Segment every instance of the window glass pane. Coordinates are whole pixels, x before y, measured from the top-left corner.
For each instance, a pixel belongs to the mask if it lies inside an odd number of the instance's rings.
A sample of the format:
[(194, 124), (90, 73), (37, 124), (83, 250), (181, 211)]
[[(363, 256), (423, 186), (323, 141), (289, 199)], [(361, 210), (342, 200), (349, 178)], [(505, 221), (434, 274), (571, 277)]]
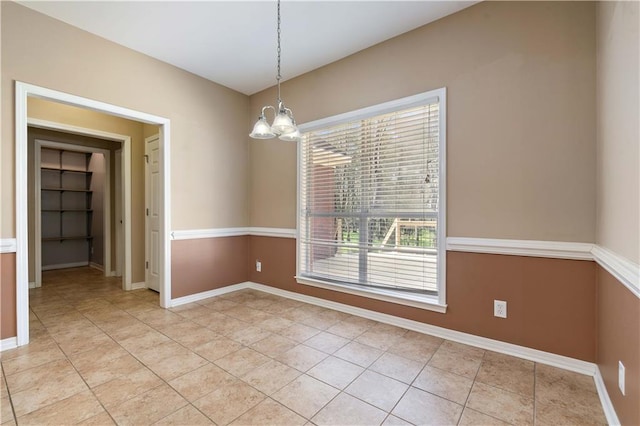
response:
[(428, 104), (330, 126), (306, 133), (303, 138), (300, 160), (300, 211), (299, 275), (327, 281), (381, 289), (438, 294), (438, 242), (439, 184), (440, 164), (439, 105), (437, 101)]

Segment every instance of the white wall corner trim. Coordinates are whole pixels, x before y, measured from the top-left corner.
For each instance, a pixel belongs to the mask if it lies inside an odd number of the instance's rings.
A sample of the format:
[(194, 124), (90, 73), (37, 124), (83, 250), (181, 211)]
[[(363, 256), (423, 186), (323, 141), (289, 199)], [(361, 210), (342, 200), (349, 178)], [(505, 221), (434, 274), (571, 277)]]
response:
[(245, 236), (249, 235), (254, 236), (280, 237), (285, 238), (296, 238), (297, 233), (296, 229), (282, 228), (258, 227), (235, 227), (231, 228), (218, 228), (204, 229), (182, 230), (171, 231), (172, 240), (183, 240), (239, 236)]
[(600, 400), (608, 425), (613, 426), (617, 426), (621, 424), (618, 418), (612, 403), (608, 394), (608, 392), (599, 368), (596, 368), (595, 376), (594, 379), (596, 387), (597, 392), (599, 396)]
[(17, 346), (17, 338), (15, 337), (10, 337), (12, 338), (8, 338), (0, 340), (0, 352), (3, 351), (16, 348)]
[(499, 239), (455, 237), (447, 237), (447, 250), (478, 253), (525, 256), (577, 260), (593, 260), (592, 252), (593, 244), (589, 243), (549, 241), (529, 240)]
[(640, 265), (637, 264), (617, 254), (610, 250), (596, 244), (592, 250), (592, 255), (595, 261), (629, 289), (636, 297), (640, 298)]
[(15, 253), (17, 249), (16, 240), (15, 238), (2, 238), (4, 239), (0, 239), (0, 253)]

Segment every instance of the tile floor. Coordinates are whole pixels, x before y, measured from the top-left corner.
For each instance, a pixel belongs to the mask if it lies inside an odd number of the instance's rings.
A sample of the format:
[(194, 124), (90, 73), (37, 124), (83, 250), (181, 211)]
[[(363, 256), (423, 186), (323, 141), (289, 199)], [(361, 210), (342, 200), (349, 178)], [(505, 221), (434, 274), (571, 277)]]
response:
[(148, 290), (122, 292), (119, 281), (102, 277), (96, 270), (80, 269), (45, 272), (43, 288), (30, 290), (30, 315), (31, 344), (2, 353), (1, 426), (16, 424), (75, 424), (98, 425), (116, 424), (319, 425), (405, 425), (412, 424), (465, 425), (514, 424), (519, 425), (606, 424), (592, 378), (406, 330), (354, 316), (252, 290), (240, 291), (167, 310), (158, 308), (158, 295)]

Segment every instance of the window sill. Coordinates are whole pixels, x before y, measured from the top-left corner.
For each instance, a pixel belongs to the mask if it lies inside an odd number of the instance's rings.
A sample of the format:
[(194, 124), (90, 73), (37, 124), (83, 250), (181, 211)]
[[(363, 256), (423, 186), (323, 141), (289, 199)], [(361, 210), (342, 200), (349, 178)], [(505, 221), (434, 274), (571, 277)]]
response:
[(306, 277), (295, 276), (297, 283), (340, 292), (383, 301), (441, 313), (446, 313), (447, 305), (439, 303), (438, 298), (434, 296), (410, 294), (399, 294), (396, 292), (379, 289), (363, 289), (348, 285), (342, 285), (334, 283), (330, 283)]

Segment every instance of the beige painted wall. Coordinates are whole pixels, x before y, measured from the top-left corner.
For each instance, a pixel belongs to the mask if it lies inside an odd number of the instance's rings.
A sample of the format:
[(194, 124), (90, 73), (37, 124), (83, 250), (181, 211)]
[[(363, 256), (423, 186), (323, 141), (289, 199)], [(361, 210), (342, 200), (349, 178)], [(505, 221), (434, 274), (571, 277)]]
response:
[[(452, 236), (593, 242), (595, 235), (595, 33), (595, 5), (589, 2), (484, 2), (284, 83), (283, 98), (301, 123), (446, 86), (448, 91), (448, 235)], [(250, 191), (250, 226), (296, 227), (296, 161), (295, 144), (278, 141), (251, 141), (249, 145), (251, 164)], [(255, 120), (262, 105), (275, 103), (275, 92), (271, 89), (251, 96), (251, 121)]]
[[(110, 115), (62, 104), (34, 98), (29, 98), (27, 108), (28, 117), (117, 134), (131, 137), (131, 160), (132, 238), (132, 282), (145, 282), (145, 272), (144, 268), (145, 256), (144, 214), (145, 204), (144, 149), (143, 124), (139, 122), (128, 120)], [(114, 159), (112, 157), (111, 164), (112, 171), (111, 198), (115, 200)], [(114, 240), (112, 247), (112, 269), (115, 270), (115, 226), (112, 225), (112, 236)], [(30, 281), (34, 280), (33, 275), (34, 271), (30, 256)], [(115, 214), (115, 202), (111, 201), (112, 219)], [(114, 144), (108, 142), (109, 149), (113, 149)], [(77, 140), (76, 143), (83, 144), (82, 140)], [(30, 238), (30, 255), (32, 254)]]
[(6, 238), (15, 237), (14, 198), (14, 81), (18, 80), (168, 118), (171, 122), (171, 166), (172, 226), (173, 230), (244, 226), (248, 225), (246, 196), (248, 155), (246, 139), (249, 101), (244, 95), (78, 29), (14, 3), (1, 1), (1, 104), (1, 186), (2, 198), (0, 236)]
[(640, 3), (624, 1), (612, 2), (598, 2), (597, 9), (597, 198), (597, 243), (636, 263), (640, 263), (640, 87), (640, 69), (639, 65), (640, 39)]

